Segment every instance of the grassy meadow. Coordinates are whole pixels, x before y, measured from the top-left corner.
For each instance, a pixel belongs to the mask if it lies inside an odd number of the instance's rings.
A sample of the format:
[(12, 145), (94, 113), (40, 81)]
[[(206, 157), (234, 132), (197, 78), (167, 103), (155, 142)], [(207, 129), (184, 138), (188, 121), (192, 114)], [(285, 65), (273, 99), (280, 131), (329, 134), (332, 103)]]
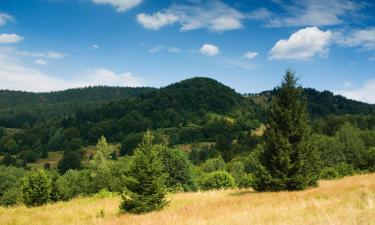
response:
[(9, 208), (0, 208), (0, 224), (11, 225), (31, 224), (36, 225), (42, 224), (57, 225), (75, 224), (142, 225), (163, 225), (167, 224), (180, 225), (236, 225), (259, 224), (315, 224), (333, 224), (337, 225), (354, 224), (368, 225), (375, 224), (375, 174), (359, 175), (330, 181), (321, 181), (319, 187), (299, 192), (257, 193), (250, 190), (231, 190), (173, 194), (169, 196), (170, 205), (161, 211), (140, 215), (120, 214), (119, 209), (120, 197), (92, 198), (77, 198), (67, 202), (60, 202), (39, 207), (29, 208), (22, 206), (17, 206)]

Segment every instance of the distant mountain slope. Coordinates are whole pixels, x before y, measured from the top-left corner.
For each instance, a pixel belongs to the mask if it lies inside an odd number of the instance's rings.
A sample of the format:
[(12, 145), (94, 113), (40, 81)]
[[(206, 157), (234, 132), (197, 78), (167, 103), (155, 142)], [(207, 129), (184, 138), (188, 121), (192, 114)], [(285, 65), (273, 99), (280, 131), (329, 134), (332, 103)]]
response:
[[(350, 114), (354, 115), (359, 114), (375, 114), (375, 105), (353, 100), (344, 97), (340, 95), (335, 95), (329, 91), (323, 91), (321, 92), (311, 88), (304, 88), (304, 93), (306, 97), (308, 110), (311, 117), (314, 118), (324, 117), (330, 115), (343, 115)], [(248, 96), (261, 107), (266, 108), (270, 102), (273, 94), (275, 94), (276, 90), (276, 89), (270, 91), (265, 91), (258, 94), (250, 95)]]
[(81, 108), (90, 108), (95, 107), (107, 102), (120, 100), (125, 98), (138, 96), (142, 93), (152, 90), (153, 88), (112, 87), (104, 86), (93, 86), (95, 87), (90, 87), (71, 89), (61, 91), (41, 93), (37, 93), (20, 91), (0, 90), (0, 126), (11, 127), (21, 127), (26, 121), (31, 125), (36, 122), (42, 120), (47, 120), (50, 118), (56, 118), (67, 115), (71, 115)]

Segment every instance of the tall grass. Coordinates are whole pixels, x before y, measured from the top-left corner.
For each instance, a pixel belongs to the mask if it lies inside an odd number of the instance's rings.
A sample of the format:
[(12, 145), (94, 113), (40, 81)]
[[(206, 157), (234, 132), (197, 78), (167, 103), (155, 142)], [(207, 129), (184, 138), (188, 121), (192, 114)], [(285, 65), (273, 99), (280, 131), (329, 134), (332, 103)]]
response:
[(206, 192), (170, 194), (171, 205), (161, 211), (141, 215), (119, 214), (118, 206), (120, 201), (118, 197), (100, 198), (79, 198), (66, 202), (61, 202), (36, 208), (27, 208), (23, 206), (19, 206), (12, 208), (0, 208), (0, 224), (49, 224), (53, 225), (72, 224), (102, 224), (115, 225), (122, 224), (131, 225), (135, 224), (150, 225), (164, 225), (168, 224), (179, 225), (216, 225), (281, 224), (299, 225), (310, 224), (333, 224), (337, 225), (354, 224), (375, 224), (375, 174), (348, 177), (333, 181), (321, 181), (320, 187), (300, 192), (258, 193), (248, 190), (213, 191)]

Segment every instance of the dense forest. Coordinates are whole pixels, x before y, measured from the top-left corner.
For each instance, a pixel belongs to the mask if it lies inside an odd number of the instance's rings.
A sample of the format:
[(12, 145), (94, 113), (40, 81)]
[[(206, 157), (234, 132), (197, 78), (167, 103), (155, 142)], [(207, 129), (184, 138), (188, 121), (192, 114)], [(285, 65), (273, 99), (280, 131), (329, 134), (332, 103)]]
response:
[[(25, 204), (34, 205), (57, 200), (67, 200), (75, 196), (96, 194), (102, 191), (123, 192), (123, 186), (127, 187), (121, 208), (126, 211), (143, 212), (150, 211), (168, 203), (161, 200), (166, 191), (184, 191), (239, 187), (252, 187), (260, 191), (277, 190), (299, 190), (317, 184), (317, 180), (335, 178), (356, 173), (375, 170), (375, 106), (335, 95), (328, 91), (320, 92), (310, 88), (301, 89), (292, 76), (288, 71), (281, 86), (267, 92), (243, 95), (210, 78), (192, 78), (160, 88), (91, 87), (50, 93), (33, 93), (10, 91), (0, 91), (0, 147), (1, 167), (0, 203), (8, 206), (17, 202), (17, 192), (28, 193), (30, 184), (34, 180), (48, 180), (44, 187), (49, 190), (50, 197), (37, 203), (32, 197), (24, 199)], [(64, 152), (55, 169), (47, 162), (42, 166), (48, 170), (30, 174), (19, 184), (20, 178), (29, 173), (31, 163), (48, 158), (50, 152)], [(141, 188), (150, 194), (146, 197), (136, 192)], [(139, 206), (139, 202), (156, 201), (147, 205)], [(87, 147), (95, 150), (88, 154)], [(287, 168), (282, 162), (289, 162)], [(17, 186), (26, 188), (21, 191)], [(52, 195), (59, 192), (59, 196)]]

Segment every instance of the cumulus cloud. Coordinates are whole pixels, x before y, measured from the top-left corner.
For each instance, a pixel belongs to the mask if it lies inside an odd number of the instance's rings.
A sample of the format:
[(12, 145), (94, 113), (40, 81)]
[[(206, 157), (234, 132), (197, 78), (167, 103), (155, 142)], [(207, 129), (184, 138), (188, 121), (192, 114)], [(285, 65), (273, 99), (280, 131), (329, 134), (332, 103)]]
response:
[(141, 24), (146, 28), (154, 30), (159, 30), (161, 27), (175, 23), (178, 19), (174, 14), (168, 13), (164, 13), (159, 12), (152, 14), (148, 14), (142, 13), (137, 15), (137, 22)]
[(16, 34), (0, 34), (0, 44), (7, 44), (16, 43), (24, 39), (24, 38)]
[(0, 13), (0, 26), (3, 26), (7, 24), (7, 22), (12, 21), (14, 21), (14, 18), (10, 15), (6, 13)]
[(367, 28), (358, 30), (354, 30), (347, 32), (345, 33), (347, 34), (341, 33), (343, 32), (337, 34), (337, 42), (340, 44), (344, 46), (353, 47), (359, 47), (368, 50), (374, 50), (375, 48), (375, 27), (371, 27)]
[(243, 27), (242, 22), (246, 17), (243, 13), (235, 9), (220, 1), (214, 0), (209, 0), (207, 1), (188, 1), (190, 3), (174, 4), (167, 9), (155, 13), (151, 15), (142, 13), (137, 15), (137, 19), (145, 28), (157, 30), (164, 26), (179, 22), (181, 31), (187, 31), (204, 28), (209, 29), (207, 30), (218, 32), (239, 29)]
[(84, 71), (78, 75), (71, 78), (63, 78), (50, 75), (28, 66), (21, 62), (17, 56), (18, 56), (12, 48), (0, 48), (0, 89), (23, 90), (37, 92), (62, 90), (70, 88), (100, 85), (123, 86), (143, 86), (143, 80), (129, 73), (117, 73), (105, 68), (99, 68), (89, 69)]
[(374, 104), (375, 104), (375, 79), (373, 79), (365, 82), (363, 86), (355, 89), (347, 90), (343, 90), (335, 92), (337, 94), (339, 94), (351, 99), (352, 99), (369, 103)]
[(98, 4), (107, 4), (111, 5), (119, 12), (124, 12), (128, 10), (137, 6), (142, 3), (142, 0), (92, 0), (93, 3)]
[(214, 56), (220, 53), (219, 47), (216, 46), (211, 44), (204, 44), (200, 49), (200, 53), (207, 56)]
[(35, 61), (34, 59), (34, 63), (39, 65), (43, 65), (43, 66), (48, 64), (48, 62), (44, 60), (40, 59), (36, 59)]
[(270, 58), (273, 59), (299, 60), (307, 60), (312, 58), (317, 55), (325, 55), (328, 51), (328, 46), (330, 42), (332, 35), (332, 31), (323, 31), (316, 27), (306, 27), (308, 28), (301, 29), (291, 35), (287, 41), (283, 39), (278, 41), (273, 47), (270, 51)]
[(247, 51), (249, 52), (245, 52), (242, 57), (248, 59), (253, 59), (259, 54), (257, 52)]
[(361, 17), (360, 10), (364, 8), (367, 5), (359, 1), (345, 0), (347, 1), (337, 0), (306, 0), (302, 1), (286, 0), (281, 0), (277, 1), (273, 1), (283, 9), (285, 13), (274, 13), (265, 8), (260, 8), (249, 14), (249, 19), (256, 19), (264, 21), (265, 25), (269, 27), (307, 26), (326, 26), (337, 25), (346, 23), (346, 18), (351, 20)]

